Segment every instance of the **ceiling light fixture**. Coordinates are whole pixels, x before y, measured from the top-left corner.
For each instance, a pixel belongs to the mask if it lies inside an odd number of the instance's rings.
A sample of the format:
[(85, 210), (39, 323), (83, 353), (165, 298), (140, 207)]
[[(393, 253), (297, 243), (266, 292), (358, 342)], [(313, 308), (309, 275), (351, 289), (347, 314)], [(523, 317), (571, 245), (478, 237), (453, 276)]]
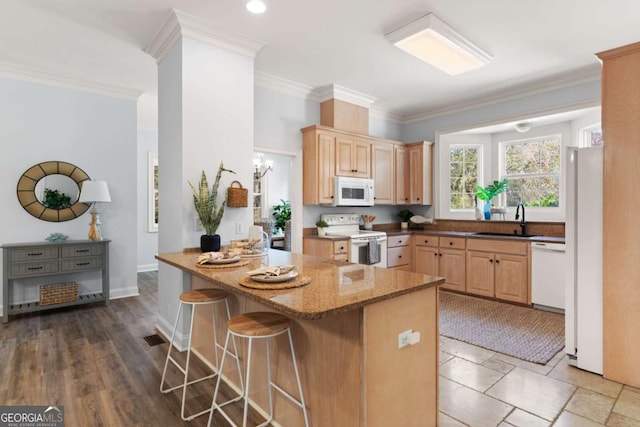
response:
[(530, 130), (532, 126), (532, 124), (527, 122), (521, 122), (523, 123), (519, 123), (515, 124), (515, 130), (521, 133), (524, 133)]
[(460, 35), (448, 25), (433, 14), (428, 14), (408, 24), (389, 33), (385, 37), (397, 47), (451, 75), (457, 75), (483, 66), (489, 63), (493, 57)]
[(256, 14), (260, 14), (266, 11), (266, 4), (261, 0), (250, 0), (246, 3), (246, 7), (249, 12)]

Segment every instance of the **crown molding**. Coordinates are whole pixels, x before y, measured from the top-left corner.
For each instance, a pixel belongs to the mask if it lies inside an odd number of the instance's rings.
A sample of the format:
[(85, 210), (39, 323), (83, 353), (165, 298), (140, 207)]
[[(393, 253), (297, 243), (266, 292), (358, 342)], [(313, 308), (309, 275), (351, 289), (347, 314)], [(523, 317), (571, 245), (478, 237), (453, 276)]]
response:
[(255, 85), (268, 89), (305, 99), (314, 100), (312, 96), (313, 87), (285, 79), (265, 72), (255, 71), (254, 76)]
[(404, 115), (401, 124), (408, 124), (426, 120), (445, 115), (457, 113), (526, 97), (536, 95), (553, 90), (557, 90), (599, 80), (601, 77), (601, 64), (597, 64), (584, 67), (537, 81), (533, 83), (522, 85), (516, 88), (473, 99), (461, 101), (464, 105), (455, 105), (434, 109), (419, 113)]
[(369, 110), (370, 116), (373, 117), (398, 124), (403, 124), (403, 119), (402, 115), (396, 113), (390, 110), (380, 107), (376, 106), (372, 106)]
[(209, 22), (177, 10), (174, 8), (144, 51), (160, 62), (178, 40), (184, 37), (196, 40), (240, 54), (255, 59), (256, 53), (266, 44), (258, 40), (239, 34), (229, 32), (214, 25)]
[(76, 76), (10, 63), (0, 62), (0, 77), (32, 82), (63, 88), (80, 90), (107, 96), (136, 100), (143, 94), (142, 90), (133, 89), (86, 80)]
[(324, 102), (331, 99), (336, 99), (347, 102), (367, 108), (370, 108), (372, 104), (376, 102), (377, 98), (371, 96), (360, 92), (355, 91), (339, 85), (333, 84), (320, 87), (313, 89), (312, 97), (319, 102)]

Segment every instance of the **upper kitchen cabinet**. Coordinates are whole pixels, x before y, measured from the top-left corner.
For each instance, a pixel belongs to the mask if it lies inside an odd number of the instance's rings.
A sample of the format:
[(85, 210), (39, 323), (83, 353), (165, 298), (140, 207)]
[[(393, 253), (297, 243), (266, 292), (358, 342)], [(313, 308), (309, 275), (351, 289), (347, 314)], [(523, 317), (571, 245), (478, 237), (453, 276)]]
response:
[(337, 136), (335, 141), (336, 151), (335, 174), (339, 176), (345, 176), (365, 178), (371, 178), (370, 164), (371, 160), (370, 154), (371, 150), (371, 143), (363, 139), (353, 136)]
[(433, 201), (433, 143), (429, 142), (417, 142), (400, 146), (396, 146), (395, 151), (396, 204), (425, 205), (432, 205)]
[(373, 143), (371, 146), (371, 172), (375, 187), (375, 204), (385, 204), (389, 205), (394, 204), (394, 177), (395, 173), (394, 160), (394, 145), (389, 143), (384, 143)]
[(335, 175), (335, 134), (330, 131), (324, 130), (314, 126), (302, 129), (303, 135), (303, 204), (332, 204), (334, 196), (333, 179)]
[(404, 144), (399, 144), (394, 146), (394, 163), (395, 169), (394, 173), (395, 203), (397, 205), (404, 205), (409, 203), (409, 184), (408, 186), (409, 179), (408, 156), (408, 152)]

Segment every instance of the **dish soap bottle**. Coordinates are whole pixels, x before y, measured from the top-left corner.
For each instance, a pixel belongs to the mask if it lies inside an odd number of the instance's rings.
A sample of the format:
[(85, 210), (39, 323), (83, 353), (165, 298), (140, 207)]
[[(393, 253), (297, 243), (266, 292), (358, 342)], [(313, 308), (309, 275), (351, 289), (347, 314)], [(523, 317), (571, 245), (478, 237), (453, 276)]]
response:
[(475, 200), (475, 219), (478, 220), (482, 220), (483, 218), (483, 214), (481, 210), (478, 205), (478, 200), (476, 195)]

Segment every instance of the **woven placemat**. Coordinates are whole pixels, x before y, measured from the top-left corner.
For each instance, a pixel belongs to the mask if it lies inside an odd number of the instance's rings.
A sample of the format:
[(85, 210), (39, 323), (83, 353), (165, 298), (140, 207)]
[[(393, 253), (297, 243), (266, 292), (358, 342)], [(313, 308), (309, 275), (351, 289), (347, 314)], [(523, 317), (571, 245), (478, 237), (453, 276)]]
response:
[(311, 283), (311, 278), (307, 276), (303, 276), (299, 275), (294, 279), (289, 281), (276, 283), (264, 283), (253, 280), (250, 276), (246, 276), (239, 280), (239, 284), (246, 287), (255, 289), (268, 290), (287, 289), (291, 288), (300, 287)]
[(234, 263), (220, 264), (197, 264), (195, 265), (199, 268), (210, 269), (219, 269), (232, 268), (244, 266), (248, 265), (251, 262), (248, 260), (238, 260), (240, 261)]

